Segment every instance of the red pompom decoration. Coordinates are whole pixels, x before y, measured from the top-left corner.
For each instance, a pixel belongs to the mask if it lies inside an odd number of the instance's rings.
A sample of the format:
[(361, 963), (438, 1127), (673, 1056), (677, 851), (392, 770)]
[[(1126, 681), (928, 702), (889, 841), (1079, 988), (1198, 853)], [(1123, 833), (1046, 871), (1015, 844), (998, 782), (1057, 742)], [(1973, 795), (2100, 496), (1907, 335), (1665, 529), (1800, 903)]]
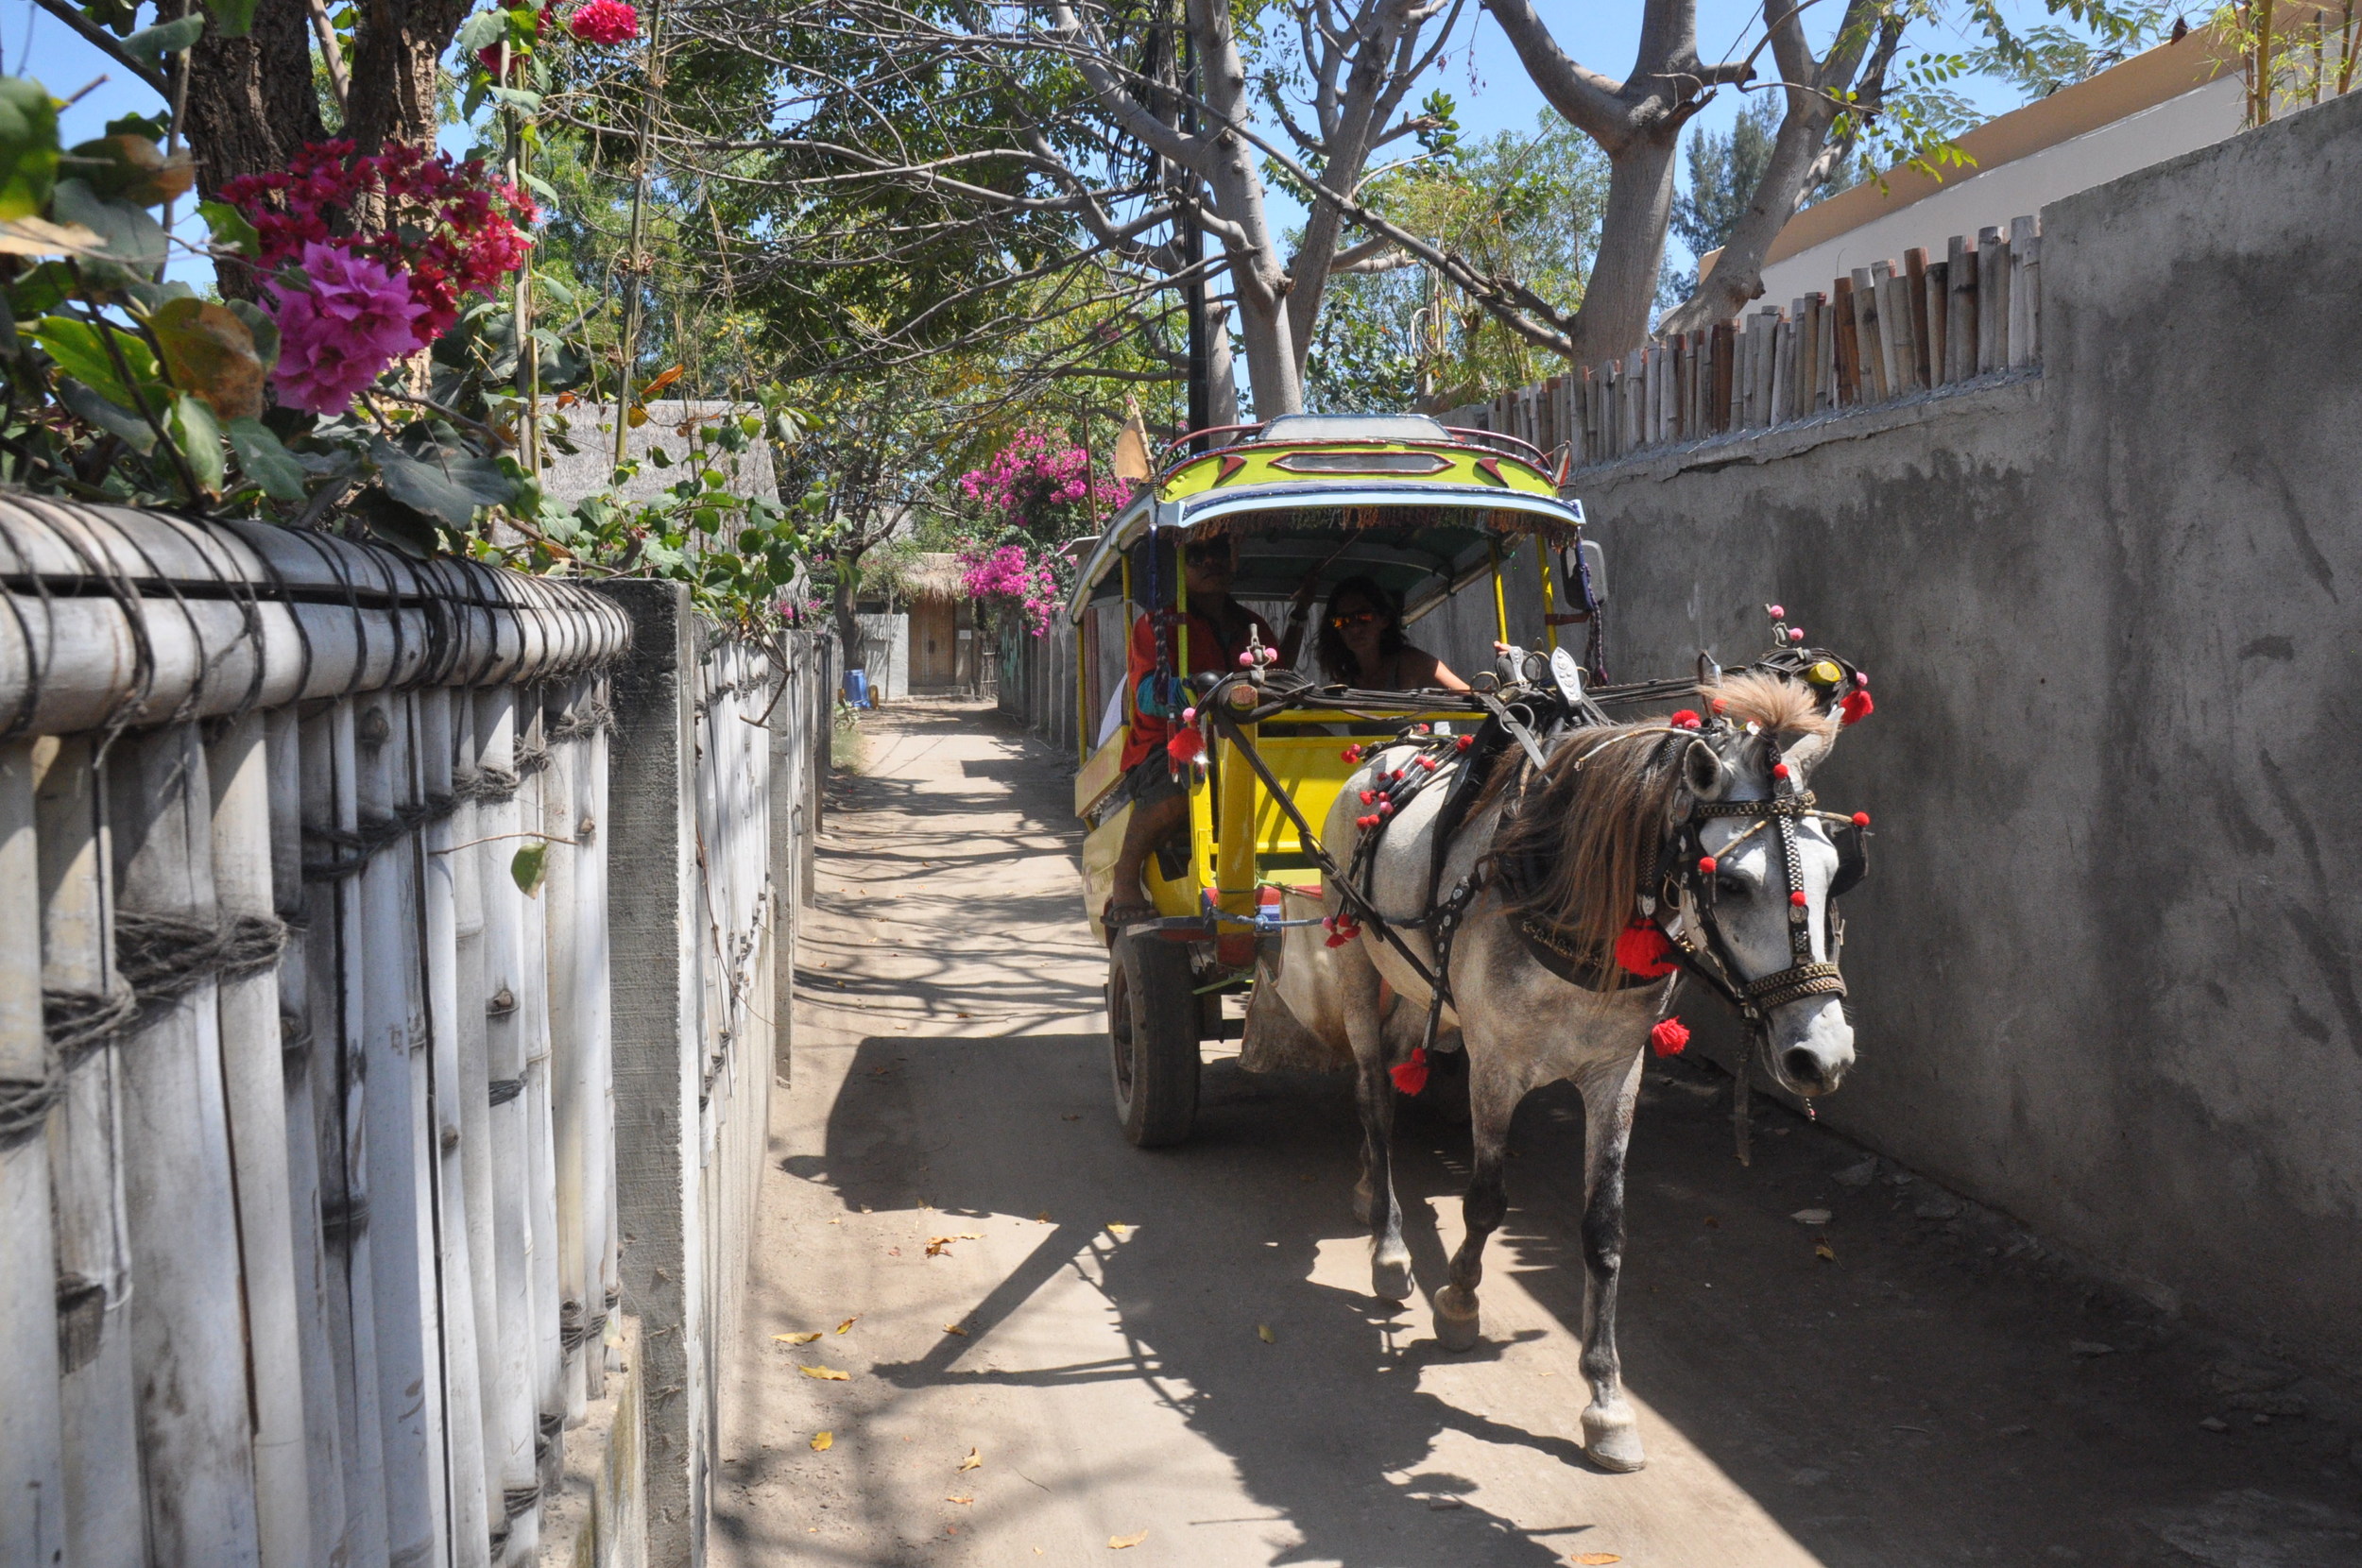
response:
[(1425, 1047), (1414, 1047), (1409, 1059), (1392, 1068), (1390, 1074), (1395, 1088), (1403, 1094), (1414, 1096), (1422, 1092), (1427, 1085), (1429, 1069)]
[(1178, 764), (1191, 764), (1204, 751), (1204, 741), (1201, 733), (1193, 727), (1180, 730), (1168, 741), (1166, 749), (1172, 761)]
[(1700, 875), (1712, 877), (1718, 869), (1718, 862), (1715, 857), (1709, 855), (1700, 858), (1697, 868)]
[(1472, 735), (1463, 734), (1455, 739), (1455, 749), (1464, 752), (1472, 746), (1474, 739)]
[(1696, 729), (1702, 726), (1702, 718), (1696, 711), (1685, 708), (1671, 713), (1667, 721), (1669, 725), (1680, 728)]
[(1686, 1048), (1690, 1038), (1690, 1031), (1676, 1017), (1669, 1017), (1657, 1023), (1651, 1031), (1650, 1044), (1658, 1056), (1679, 1055)]
[(1389, 800), (1380, 801), (1378, 809), (1381, 817), (1391, 816), (1394, 810), (1393, 803)]
[(1661, 929), (1649, 920), (1641, 919), (1633, 922), (1618, 935), (1615, 946), (1616, 961), (1621, 969), (1648, 979), (1670, 973), (1680, 965), (1669, 958), (1672, 946)]
[(1375, 801), (1376, 796), (1375, 792), (1368, 790), (1359, 791), (1359, 798), (1361, 804), (1370, 805)]
[(1726, 712), (1728, 705), (1727, 699), (1720, 697), (1712, 698), (1709, 704), (1710, 710), (1719, 715)]
[(1857, 811), (1852, 814), (1851, 821), (1854, 826), (1858, 828), (1867, 828), (1870, 825), (1870, 817), (1867, 812)]
[(1374, 815), (1364, 815), (1356, 818), (1356, 825), (1358, 828), (1366, 830), (1376, 826), (1379, 819)]
[(1326, 923), (1331, 928), (1331, 933), (1326, 940), (1325, 946), (1331, 948), (1338, 947), (1358, 938), (1361, 934), (1361, 928), (1348, 913), (1331, 916)]
[(1866, 688), (1858, 687), (1840, 701), (1840, 707), (1843, 725), (1851, 725), (1871, 715), (1874, 710), (1874, 700)]
[(1785, 762), (1774, 763), (1771, 773), (1774, 778), (1785, 780), (1789, 776), (1790, 770)]
[(1808, 895), (1803, 891), (1799, 890), (1791, 893), (1789, 898), (1791, 905), (1800, 908), (1807, 907), (1808, 901)]
[(1349, 764), (1359, 763), (1362, 758), (1362, 751), (1360, 746), (1349, 744), (1340, 752), (1341, 759)]

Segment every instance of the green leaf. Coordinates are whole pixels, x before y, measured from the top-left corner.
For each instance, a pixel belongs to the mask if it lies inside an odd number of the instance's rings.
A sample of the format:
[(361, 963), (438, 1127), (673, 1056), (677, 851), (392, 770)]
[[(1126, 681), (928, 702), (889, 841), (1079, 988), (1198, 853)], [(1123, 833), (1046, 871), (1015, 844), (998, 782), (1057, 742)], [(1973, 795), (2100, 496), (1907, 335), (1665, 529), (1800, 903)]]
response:
[(525, 113), (537, 112), (542, 102), (541, 94), (525, 90), (493, 86), (488, 91), (488, 95), (497, 102)]
[(507, 34), (509, 24), (505, 11), (493, 9), (475, 12), (468, 17), (458, 29), (454, 41), (456, 47), (471, 56), (480, 50), (497, 45)]
[(214, 245), (250, 260), (258, 259), (260, 251), (260, 237), (251, 224), (240, 211), (227, 202), (209, 200), (198, 203), (197, 211), (208, 225)]
[(282, 343), (277, 323), (258, 306), (247, 300), (228, 300), (225, 306), (245, 324), (252, 340), (255, 352), (266, 370), (275, 367)]
[(304, 469), (269, 429), (255, 418), (241, 418), (229, 421), (226, 432), (243, 475), (260, 486), (271, 499), (285, 502), (301, 502), (305, 497)]
[[(149, 410), (161, 409), (169, 393), (154, 356), (144, 340), (122, 330), (71, 317), (49, 315), (39, 321), (33, 337), (63, 371), (115, 405), (138, 413), (142, 401), (133, 388), (144, 394)], [(108, 348), (111, 341), (132, 378), (128, 384)]]
[(195, 162), (186, 151), (166, 155), (151, 139), (128, 132), (80, 142), (63, 155), (60, 165), (88, 185), (103, 200), (127, 200), (143, 207), (159, 205), (187, 193), (195, 183)]
[(520, 847), (512, 858), (510, 870), (512, 878), (520, 891), (528, 896), (537, 896), (546, 878), (549, 845), (547, 840), (536, 840)]
[(157, 440), (153, 430), (143, 418), (108, 401), (81, 383), (69, 377), (60, 377), (57, 386), (59, 401), (78, 418), (118, 436), (142, 456), (153, 452)]
[(107, 258), (136, 267), (152, 268), (164, 262), (168, 247), (164, 230), (141, 207), (128, 200), (105, 200), (78, 178), (58, 180), (52, 197), (52, 215), (58, 222), (80, 224), (102, 236)]
[(383, 486), (393, 498), (458, 530), (468, 527), (478, 506), (497, 505), (512, 499), (516, 486), (492, 458), (439, 451), (418, 456), (379, 436), (370, 442), (370, 456), (378, 463)]
[[(185, 50), (196, 43), (205, 28), (205, 14), (192, 8), (189, 15), (140, 29), (123, 40), (122, 46), (125, 52), (151, 66), (161, 66), (167, 56)], [(245, 0), (249, 24), (253, 0)], [(226, 36), (243, 36), (243, 26), (239, 33)]]
[(211, 406), (194, 395), (183, 394), (175, 398), (165, 421), (167, 432), (180, 450), (199, 486), (210, 495), (218, 496), (225, 487), (227, 475), (220, 427)]
[(38, 215), (49, 198), (57, 170), (59, 148), (56, 103), (39, 83), (21, 78), (0, 77), (0, 219), (15, 219)]
[(377, 538), (412, 558), (423, 561), (434, 556), (443, 541), (435, 518), (395, 500), (382, 486), (369, 486), (353, 498), (348, 507)]

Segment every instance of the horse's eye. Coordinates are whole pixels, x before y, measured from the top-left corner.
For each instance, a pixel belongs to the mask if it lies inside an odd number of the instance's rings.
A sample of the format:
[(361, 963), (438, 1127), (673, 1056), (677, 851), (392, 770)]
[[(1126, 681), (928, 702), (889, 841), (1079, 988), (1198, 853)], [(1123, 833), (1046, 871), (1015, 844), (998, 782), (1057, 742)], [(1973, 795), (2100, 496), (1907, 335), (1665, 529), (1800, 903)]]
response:
[(1723, 872), (1715, 878), (1715, 891), (1718, 896), (1744, 897), (1749, 893), (1749, 885), (1742, 878)]

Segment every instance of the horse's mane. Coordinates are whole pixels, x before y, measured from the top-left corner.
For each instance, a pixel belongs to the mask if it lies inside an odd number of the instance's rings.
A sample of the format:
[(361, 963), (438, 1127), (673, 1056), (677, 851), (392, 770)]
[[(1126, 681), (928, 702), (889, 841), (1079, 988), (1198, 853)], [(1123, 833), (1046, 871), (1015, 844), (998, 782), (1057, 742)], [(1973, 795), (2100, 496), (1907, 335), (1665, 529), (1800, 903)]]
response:
[[(1516, 799), (1493, 844), (1495, 861), (1540, 869), (1517, 912), (1555, 929), (1556, 936), (1613, 982), (1618, 971), (1617, 938), (1636, 913), (1635, 897), (1645, 873), (1652, 871), (1677, 804), (1686, 808), (1683, 759), (1694, 736), (1656, 719), (1628, 724), (1580, 728), (1563, 734), (1540, 774), (1514, 753), (1489, 781), (1479, 808), (1514, 788)], [(1747, 671), (1697, 690), (1705, 702), (1720, 701), (1720, 716), (1741, 725), (1753, 722), (1770, 742), (1818, 736), (1824, 752), (1837, 728), (1806, 685), (1776, 675)]]

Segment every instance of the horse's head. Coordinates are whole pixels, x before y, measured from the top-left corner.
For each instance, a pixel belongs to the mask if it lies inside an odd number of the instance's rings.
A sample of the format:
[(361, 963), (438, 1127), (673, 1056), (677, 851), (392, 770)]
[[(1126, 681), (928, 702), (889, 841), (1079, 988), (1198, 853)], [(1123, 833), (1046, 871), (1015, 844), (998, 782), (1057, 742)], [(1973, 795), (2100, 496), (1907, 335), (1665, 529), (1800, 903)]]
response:
[(1833, 703), (1803, 681), (1752, 672), (1700, 690), (1714, 715), (1682, 755), (1683, 786), (1670, 804), (1672, 841), (1679, 846), (1671, 881), (1682, 890), (1688, 933), (1764, 1021), (1769, 1070), (1783, 1088), (1805, 1098), (1836, 1090), (1856, 1058), (1853, 1033), (1836, 967), (1833, 888), (1842, 892), (1846, 855), (1806, 790), (1811, 773), (1827, 755), (1838, 730)]

